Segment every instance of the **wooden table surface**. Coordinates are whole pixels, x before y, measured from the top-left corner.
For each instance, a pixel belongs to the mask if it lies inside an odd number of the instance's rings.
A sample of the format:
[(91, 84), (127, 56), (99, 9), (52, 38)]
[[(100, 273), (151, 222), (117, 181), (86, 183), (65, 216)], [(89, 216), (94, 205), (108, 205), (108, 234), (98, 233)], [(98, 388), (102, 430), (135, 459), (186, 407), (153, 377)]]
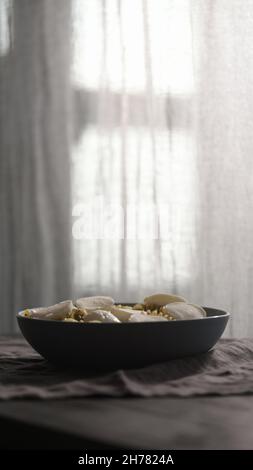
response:
[(102, 398), (77, 399), (52, 401), (26, 400), (0, 402), (0, 448), (53, 449), (158, 449), (253, 449), (253, 396), (231, 396), (225, 397), (163, 398), (124, 398), (118, 399)]

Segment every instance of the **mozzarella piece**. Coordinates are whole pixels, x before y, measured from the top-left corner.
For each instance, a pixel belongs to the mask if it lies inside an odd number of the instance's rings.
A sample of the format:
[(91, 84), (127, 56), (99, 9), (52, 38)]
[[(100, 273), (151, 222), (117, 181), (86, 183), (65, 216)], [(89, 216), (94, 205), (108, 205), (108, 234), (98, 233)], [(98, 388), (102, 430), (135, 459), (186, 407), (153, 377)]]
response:
[(90, 297), (84, 297), (76, 300), (75, 302), (75, 306), (81, 309), (83, 309), (87, 311), (92, 311), (97, 309), (106, 310), (110, 310), (112, 305), (114, 304), (114, 300), (110, 297), (104, 296), (92, 296)]
[(67, 300), (48, 307), (41, 307), (30, 309), (29, 310), (30, 313), (32, 318), (45, 319), (59, 320), (63, 320), (67, 315), (71, 314), (73, 308), (74, 308), (73, 304), (71, 300)]
[(170, 303), (163, 307), (163, 312), (174, 318), (172, 319), (179, 320), (186, 320), (197, 319), (206, 317), (206, 313), (204, 309), (201, 307), (196, 305), (183, 302), (173, 302), (175, 303)]
[(134, 310), (130, 308), (122, 308), (114, 305), (111, 309), (112, 314), (116, 316), (121, 322), (127, 322), (132, 314), (137, 313), (143, 314), (144, 313), (143, 310)]
[(164, 306), (170, 303), (179, 302), (186, 302), (186, 301), (183, 297), (171, 294), (167, 294), (157, 293), (159, 294), (154, 294), (145, 298), (144, 300), (144, 304), (147, 305), (154, 305), (159, 307)]
[(85, 323), (89, 322), (93, 322), (112, 323), (120, 323), (119, 319), (117, 318), (111, 313), (107, 311), (101, 310), (96, 310), (89, 313), (84, 317), (84, 321)]
[(133, 313), (130, 317), (128, 321), (130, 322), (128, 323), (137, 322), (159, 322), (168, 321), (165, 317), (157, 315), (155, 316), (145, 314), (137, 313)]

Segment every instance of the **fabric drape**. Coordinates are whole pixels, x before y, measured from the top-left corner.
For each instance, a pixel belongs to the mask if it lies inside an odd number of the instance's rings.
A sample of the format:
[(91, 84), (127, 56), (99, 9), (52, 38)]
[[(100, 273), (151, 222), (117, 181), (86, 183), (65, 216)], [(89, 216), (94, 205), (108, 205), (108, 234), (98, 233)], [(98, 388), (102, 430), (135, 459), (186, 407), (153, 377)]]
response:
[(0, 321), (0, 332), (12, 332), (15, 324), (14, 312), (23, 306), (47, 304), (73, 296), (96, 294), (111, 294), (119, 301), (139, 301), (147, 294), (157, 291), (177, 292), (198, 304), (229, 310), (232, 315), (226, 334), (236, 336), (251, 335), (253, 331), (253, 291), (252, 287), (253, 255), (252, 235), (253, 229), (253, 128), (253, 1), (249, 0), (27, 0), (4, 1), (0, 8), (0, 218), (0, 296), (2, 303)]
[[(50, 304), (71, 295), (71, 223), (70, 160), (70, 92), (69, 75), (70, 53), (70, 2), (63, 0), (36, 2), (26, 0), (12, 2), (12, 10), (6, 6), (5, 17), (8, 12), (9, 38), (4, 38), (6, 49), (3, 48), (0, 58), (0, 215), (1, 224), (0, 245), (0, 291), (1, 303), (0, 330), (4, 333), (12, 331), (16, 328), (15, 314), (17, 310), (30, 305)], [(3, 4), (0, 13), (4, 14)]]

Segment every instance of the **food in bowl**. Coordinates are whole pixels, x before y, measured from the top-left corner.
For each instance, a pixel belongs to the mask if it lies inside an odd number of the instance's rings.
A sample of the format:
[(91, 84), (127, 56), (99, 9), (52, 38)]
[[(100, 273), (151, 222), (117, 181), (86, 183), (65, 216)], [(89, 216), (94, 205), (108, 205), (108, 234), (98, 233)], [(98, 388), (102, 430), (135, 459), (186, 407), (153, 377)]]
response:
[(124, 323), (157, 322), (198, 319), (206, 317), (206, 312), (202, 307), (190, 303), (182, 297), (172, 294), (157, 293), (145, 298), (143, 302), (132, 305), (127, 305), (117, 304), (111, 297), (105, 296), (98, 296), (84, 297), (74, 301), (67, 300), (51, 306), (34, 308), (24, 310), (23, 316), (30, 318), (45, 320), (53, 320), (74, 323)]

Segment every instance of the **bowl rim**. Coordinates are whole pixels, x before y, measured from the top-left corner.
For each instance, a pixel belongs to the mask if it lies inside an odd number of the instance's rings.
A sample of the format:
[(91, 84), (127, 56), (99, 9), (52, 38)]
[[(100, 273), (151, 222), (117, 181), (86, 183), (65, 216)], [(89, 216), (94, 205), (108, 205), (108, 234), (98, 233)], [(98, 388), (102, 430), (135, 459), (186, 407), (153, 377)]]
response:
[[(103, 325), (102, 327), (110, 325), (148, 325), (161, 324), (161, 322), (125, 322), (113, 323), (109, 322), (105, 323), (91, 323), (69, 322), (65, 322), (61, 320), (56, 320), (37, 318), (33, 318), (24, 316), (23, 313), (28, 309), (24, 309), (16, 313), (16, 318), (31, 321), (40, 322), (48, 324), (48, 323), (66, 324), (74, 326), (80, 325), (86, 327), (89, 325), (89, 327), (97, 327)], [(220, 313), (212, 315), (209, 315), (205, 317), (185, 320), (181, 319), (167, 322), (162, 322), (163, 325), (168, 324), (173, 325), (181, 323), (186, 323), (200, 321), (210, 321), (219, 318), (229, 318), (231, 316), (230, 312), (220, 309), (213, 307), (202, 306), (203, 309), (213, 310)], [(128, 303), (129, 306), (136, 304)]]

